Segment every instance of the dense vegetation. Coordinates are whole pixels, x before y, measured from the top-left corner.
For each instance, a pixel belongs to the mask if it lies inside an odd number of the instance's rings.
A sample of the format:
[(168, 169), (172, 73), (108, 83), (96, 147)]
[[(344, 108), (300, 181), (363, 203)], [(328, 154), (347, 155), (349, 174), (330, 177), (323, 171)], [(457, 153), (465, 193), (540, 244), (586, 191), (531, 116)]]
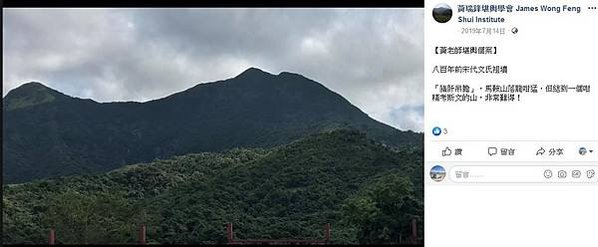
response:
[(62, 177), (19, 184), (4, 185), (3, 243), (45, 243), (49, 229), (54, 227), (59, 243), (135, 243), (136, 229), (141, 224), (148, 225), (148, 241), (155, 243), (222, 243), (226, 241), (225, 223), (235, 223), (236, 238), (322, 238), (324, 223), (332, 223), (332, 238), (335, 243), (395, 243), (409, 235), (409, 221), (414, 218), (419, 220), (419, 233), (423, 232), (422, 150), (418, 147), (391, 148), (369, 139), (362, 132), (339, 130), (315, 135), (281, 146), (268, 149), (234, 149), (226, 152), (190, 154), (144, 164), (130, 165), (104, 174)]
[(352, 128), (365, 132), (369, 137), (392, 146), (410, 145), (422, 145), (422, 134), (400, 131), (372, 119), (342, 97), (316, 82), (299, 75), (285, 72), (274, 75), (252, 68), (231, 79), (210, 83), (204, 83), (162, 99), (142, 103), (130, 102), (98, 103), (88, 99), (73, 98), (37, 83), (29, 83), (9, 92), (3, 100), (3, 152), (4, 184), (30, 181), (36, 179), (66, 175), (99, 174), (125, 165), (199, 152), (218, 152), (234, 148), (268, 148), (288, 143), (311, 134), (338, 129)]

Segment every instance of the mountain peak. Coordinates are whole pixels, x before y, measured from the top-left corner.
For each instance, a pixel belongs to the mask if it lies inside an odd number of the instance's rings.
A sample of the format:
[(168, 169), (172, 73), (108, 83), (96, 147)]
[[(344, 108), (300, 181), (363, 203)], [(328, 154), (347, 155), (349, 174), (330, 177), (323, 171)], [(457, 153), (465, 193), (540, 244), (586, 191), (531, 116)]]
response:
[(267, 72), (255, 67), (250, 67), (237, 76), (236, 78), (244, 77), (248, 77), (265, 76), (273, 76), (273, 74)]
[(5, 97), (3, 103), (7, 110), (12, 110), (36, 105), (53, 102), (60, 97), (64, 97), (65, 95), (55, 90), (50, 88), (39, 82), (30, 82), (22, 85), (10, 91)]
[(31, 81), (32, 82), (25, 83), (13, 90), (33, 90), (31, 89), (38, 90), (53, 90), (42, 83), (41, 82)]

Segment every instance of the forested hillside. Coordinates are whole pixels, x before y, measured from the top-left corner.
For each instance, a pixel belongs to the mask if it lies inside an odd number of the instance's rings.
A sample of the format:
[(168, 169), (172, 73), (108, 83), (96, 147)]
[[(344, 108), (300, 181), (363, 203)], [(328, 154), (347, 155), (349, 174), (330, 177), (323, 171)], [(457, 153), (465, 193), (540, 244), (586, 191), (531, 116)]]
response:
[[(322, 238), (322, 228), (325, 223), (332, 223), (332, 238), (334, 243), (396, 243), (410, 234), (409, 221), (414, 218), (423, 223), (422, 149), (418, 147), (391, 148), (369, 138), (363, 132), (342, 130), (312, 135), (285, 145), (264, 149), (235, 149), (223, 152), (189, 154), (168, 159), (127, 166), (104, 174), (61, 177), (18, 184), (4, 185), (3, 210), (3, 243), (46, 243), (49, 228), (55, 228), (58, 243), (136, 243), (138, 225), (145, 224), (148, 228), (148, 242), (153, 243), (224, 243), (226, 239), (226, 223), (235, 223), (236, 238)], [(419, 233), (423, 233), (423, 224), (419, 224)]]

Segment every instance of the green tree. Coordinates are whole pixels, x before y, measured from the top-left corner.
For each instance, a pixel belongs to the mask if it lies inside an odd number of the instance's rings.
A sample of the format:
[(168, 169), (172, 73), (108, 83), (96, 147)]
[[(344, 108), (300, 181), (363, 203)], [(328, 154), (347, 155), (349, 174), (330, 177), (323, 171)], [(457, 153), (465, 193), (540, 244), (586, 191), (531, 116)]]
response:
[(342, 208), (343, 221), (354, 227), (355, 227), (358, 241), (363, 244), (378, 244), (399, 243), (406, 240), (411, 232), (410, 223), (411, 219), (422, 219), (422, 203), (415, 198), (412, 182), (408, 179), (397, 174), (391, 174), (383, 177), (378, 180), (373, 184), (367, 187), (357, 195), (351, 198), (347, 199)]
[(73, 244), (85, 244), (132, 243), (137, 241), (137, 230), (140, 224), (144, 223), (144, 211), (139, 209), (127, 200), (122, 193), (100, 193), (86, 194), (73, 190), (69, 190), (58, 195), (52, 199), (47, 213), (42, 221), (47, 227), (56, 229), (56, 238), (58, 243)]

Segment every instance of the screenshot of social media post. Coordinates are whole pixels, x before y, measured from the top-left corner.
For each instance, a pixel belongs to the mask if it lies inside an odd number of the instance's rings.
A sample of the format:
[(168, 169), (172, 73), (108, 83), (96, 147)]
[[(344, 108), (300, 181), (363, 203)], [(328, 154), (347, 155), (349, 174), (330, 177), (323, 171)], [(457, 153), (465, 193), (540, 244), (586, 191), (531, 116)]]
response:
[(424, 241), (424, 118), (424, 8), (383, 7), (377, 8), (63, 8), (3, 8), (2, 237), (3, 244), (72, 245), (92, 244), (137, 245), (370, 245), (383, 244), (421, 246)]
[(596, 70), (598, 35), (593, 26), (598, 22), (598, 1), (548, 1), (426, 1), (424, 22), (425, 84), (425, 220), (426, 246), (596, 246), (598, 195), (598, 113), (598, 77)]
[(2, 90), (1, 245), (377, 245), (443, 247), (598, 247), (598, 0), (486, 0), (364, 1), (272, 2), (223, 0), (187, 1), (159, 1), (111, 0), (50, 3), (4, 0), (2, 12)]

